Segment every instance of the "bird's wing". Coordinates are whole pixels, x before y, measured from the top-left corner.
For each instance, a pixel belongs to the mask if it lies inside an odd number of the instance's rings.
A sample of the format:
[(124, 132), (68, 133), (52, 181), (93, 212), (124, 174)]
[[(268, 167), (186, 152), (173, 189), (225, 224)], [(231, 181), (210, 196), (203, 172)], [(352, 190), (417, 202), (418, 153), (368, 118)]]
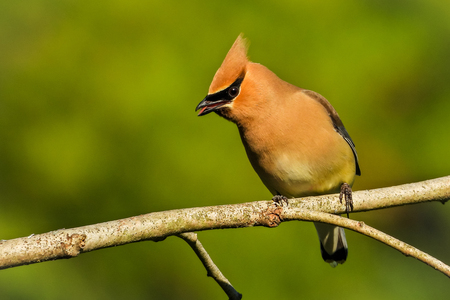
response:
[(338, 114), (331, 104), (328, 101), (328, 100), (318, 93), (310, 90), (302, 90), (302, 92), (318, 102), (323, 105), (331, 119), (335, 129), (344, 139), (348, 144), (351, 148), (355, 158), (356, 168), (356, 175), (361, 175), (358, 158), (354, 143), (344, 126)]

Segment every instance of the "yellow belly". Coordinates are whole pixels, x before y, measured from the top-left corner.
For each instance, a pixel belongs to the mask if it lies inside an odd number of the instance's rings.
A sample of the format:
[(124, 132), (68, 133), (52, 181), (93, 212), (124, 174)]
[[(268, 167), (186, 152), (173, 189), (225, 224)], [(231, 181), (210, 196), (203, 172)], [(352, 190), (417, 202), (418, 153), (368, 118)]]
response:
[(294, 155), (282, 154), (272, 158), (270, 170), (259, 170), (255, 169), (268, 189), (274, 194), (280, 194), (289, 197), (298, 197), (322, 194), (336, 193), (340, 191), (340, 186), (345, 182), (352, 186), (355, 175), (355, 163), (350, 149), (348, 155), (343, 157), (337, 157), (333, 159), (322, 159), (319, 161), (307, 161)]

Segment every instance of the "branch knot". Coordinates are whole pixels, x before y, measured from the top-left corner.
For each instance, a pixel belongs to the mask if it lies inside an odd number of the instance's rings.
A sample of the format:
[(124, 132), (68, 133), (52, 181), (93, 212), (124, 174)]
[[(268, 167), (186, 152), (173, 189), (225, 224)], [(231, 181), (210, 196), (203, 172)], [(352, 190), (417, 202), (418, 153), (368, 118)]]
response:
[(282, 206), (280, 206), (275, 203), (271, 205), (270, 205), (267, 210), (262, 212), (261, 215), (260, 224), (266, 227), (272, 228), (273, 227), (277, 227), (283, 220), (284, 219), (280, 216), (283, 210)]
[(69, 236), (67, 233), (66, 238), (66, 242), (61, 242), (61, 248), (65, 255), (72, 257), (78, 256), (83, 248), (85, 247), (85, 243), (86, 235), (84, 234), (73, 234)]

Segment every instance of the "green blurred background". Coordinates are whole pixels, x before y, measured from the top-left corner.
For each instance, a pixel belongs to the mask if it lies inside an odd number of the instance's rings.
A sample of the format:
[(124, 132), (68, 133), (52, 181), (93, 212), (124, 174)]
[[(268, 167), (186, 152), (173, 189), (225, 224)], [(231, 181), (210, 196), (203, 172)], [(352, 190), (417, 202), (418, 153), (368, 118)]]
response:
[[(450, 170), (450, 2), (438, 0), (408, 1), (392, 0), (370, 1), (267, 1), (263, 4), (252, 1), (38, 1), (2, 0), (0, 6), (0, 238), (9, 239), (169, 209), (245, 202), (272, 198), (248, 163), (235, 126), (214, 115), (197, 119), (194, 109), (206, 94), (213, 76), (238, 34), (243, 32), (250, 42), (249, 58), (265, 65), (286, 81), (319, 92), (330, 100), (339, 113), (357, 146), (363, 175), (355, 183), (356, 190), (396, 185), (448, 175)], [(245, 299), (447, 299), (450, 289), (448, 278), (419, 262), (364, 236), (348, 231), (349, 258), (345, 265), (332, 269), (320, 258), (319, 245), (312, 223), (289, 222), (276, 229), (258, 228), (201, 232), (199, 237), (217, 264)], [(161, 243), (145, 242), (92, 252), (74, 259), (43, 263), (0, 271), (0, 299), (226, 299), (225, 295), (205, 271), (193, 252), (182, 240), (172, 237)], [(450, 263), (450, 206), (437, 203), (425, 204), (351, 215)]]

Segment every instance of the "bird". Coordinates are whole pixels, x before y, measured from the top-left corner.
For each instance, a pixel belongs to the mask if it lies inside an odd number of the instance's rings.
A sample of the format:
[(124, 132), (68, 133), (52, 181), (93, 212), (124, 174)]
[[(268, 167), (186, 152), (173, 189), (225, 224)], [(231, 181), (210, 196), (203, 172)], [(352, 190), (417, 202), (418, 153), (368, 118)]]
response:
[[(247, 57), (248, 41), (240, 34), (232, 45), (220, 67), (216, 72), (210, 85), (207, 95), (197, 106), (198, 116), (203, 116), (213, 112), (227, 120), (236, 124), (249, 161), (263, 183), (273, 195), (272, 201), (281, 202), (291, 198), (338, 193), (346, 199), (346, 211), (353, 209), (351, 189), (356, 175), (361, 175), (355, 144), (345, 128), (338, 114), (328, 100), (318, 93), (298, 87), (283, 80), (262, 64), (251, 62)], [(314, 223), (319, 238), (322, 258), (333, 267), (346, 261), (348, 254), (348, 246), (343, 228), (323, 223)]]

